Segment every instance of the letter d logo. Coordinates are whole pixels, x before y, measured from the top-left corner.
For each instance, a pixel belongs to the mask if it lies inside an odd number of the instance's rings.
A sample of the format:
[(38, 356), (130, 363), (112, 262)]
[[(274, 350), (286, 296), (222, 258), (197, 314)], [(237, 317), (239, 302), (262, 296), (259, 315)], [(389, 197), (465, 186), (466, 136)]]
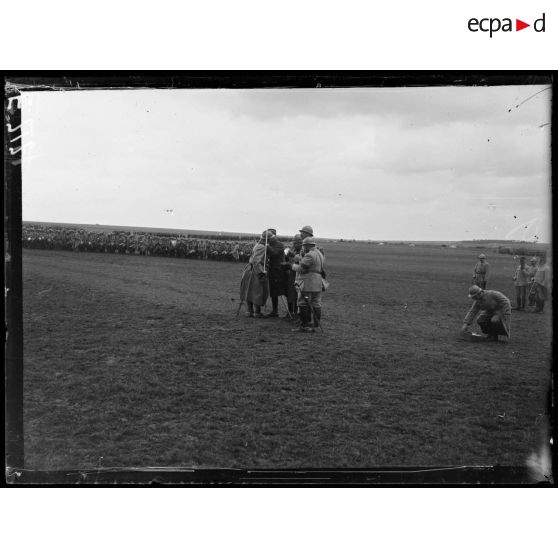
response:
[(543, 13), (541, 18), (538, 19), (534, 21), (533, 27), (536, 32), (545, 32), (545, 13)]

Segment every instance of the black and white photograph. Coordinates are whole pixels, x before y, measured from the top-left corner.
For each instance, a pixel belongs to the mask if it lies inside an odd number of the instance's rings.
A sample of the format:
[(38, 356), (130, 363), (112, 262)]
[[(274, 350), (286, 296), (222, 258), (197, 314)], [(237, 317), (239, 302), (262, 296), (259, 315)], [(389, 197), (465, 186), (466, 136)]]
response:
[(551, 75), (521, 74), (378, 76), (264, 76), (256, 74), (201, 80), (135, 76), (8, 77), (5, 83), (4, 142), (8, 196), (5, 236), (8, 322), (7, 400), (8, 466), (11, 482), (83, 483), (179, 481), (201, 473), (201, 480), (261, 479), (306, 482), (552, 484), (551, 422), (552, 314)]

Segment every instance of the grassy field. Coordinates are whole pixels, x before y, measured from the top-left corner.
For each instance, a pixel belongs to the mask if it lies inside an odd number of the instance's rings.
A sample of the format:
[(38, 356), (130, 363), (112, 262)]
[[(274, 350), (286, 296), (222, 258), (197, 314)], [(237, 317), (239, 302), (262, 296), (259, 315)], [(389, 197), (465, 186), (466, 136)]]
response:
[[(512, 342), (466, 344), (457, 334), (470, 304), (466, 294), (478, 250), (343, 243), (325, 244), (330, 290), (324, 295), (323, 332), (297, 335), (286, 320), (236, 318), (241, 264), (125, 255), (27, 250), (23, 253), (25, 466), (29, 469), (160, 466), (261, 468), (443, 466), (448, 465), (523, 465), (530, 452), (539, 448), (546, 423), (546, 391), (550, 377), (552, 324), (549, 309), (544, 314), (514, 313)], [(495, 275), (488, 286), (512, 296), (513, 257), (488, 253)]]

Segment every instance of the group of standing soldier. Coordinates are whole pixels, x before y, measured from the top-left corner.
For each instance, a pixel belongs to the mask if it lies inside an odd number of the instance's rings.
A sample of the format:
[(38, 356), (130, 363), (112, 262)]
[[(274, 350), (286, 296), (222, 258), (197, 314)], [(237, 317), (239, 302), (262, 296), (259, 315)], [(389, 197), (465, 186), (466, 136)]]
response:
[(551, 277), (550, 267), (546, 260), (546, 257), (542, 256), (539, 261), (536, 257), (531, 258), (530, 265), (526, 265), (526, 258), (521, 256), (513, 277), (516, 297), (516, 305), (515, 310), (521, 311), (525, 311), (526, 307), (526, 303), (535, 307), (534, 312), (539, 313), (544, 311), (545, 302), (548, 301)]
[(92, 252), (199, 259), (207, 260), (247, 262), (254, 242), (242, 240), (194, 238), (180, 235), (158, 234), (153, 233), (122, 231), (114, 231), (108, 232), (66, 227), (47, 227), (40, 225), (32, 225), (24, 224), (22, 228), (22, 248), (53, 250), (71, 250), (77, 252)]
[[(480, 254), (479, 260), (473, 271), (473, 284), (469, 289), (469, 298), (473, 300), (473, 304), (463, 321), (462, 332), (467, 334), (474, 319), (478, 316), (477, 323), (488, 340), (497, 341), (499, 335), (511, 338), (511, 320), (512, 306), (510, 300), (505, 295), (498, 291), (486, 289), (490, 273), (490, 267), (484, 254)], [(526, 311), (526, 304), (535, 307), (534, 313), (543, 313), (545, 304), (548, 299), (551, 286), (551, 268), (544, 255), (539, 259), (532, 257), (528, 266), (526, 262), (526, 256), (521, 256), (513, 276), (516, 302), (515, 311)]]
[[(248, 263), (243, 271), (240, 288), (240, 299), (247, 307), (246, 316), (252, 318), (279, 318), (279, 302), (284, 296), (286, 314), (284, 318), (299, 322), (299, 326), (293, 331), (308, 332), (320, 326), (322, 311), (321, 296), (326, 287), (324, 264), (325, 258), (321, 249), (317, 248), (312, 227), (306, 225), (295, 235), (291, 245), (287, 247), (277, 238), (277, 231), (272, 228), (265, 230), (254, 247)], [(261, 312), (269, 296), (273, 308), (267, 315)]]

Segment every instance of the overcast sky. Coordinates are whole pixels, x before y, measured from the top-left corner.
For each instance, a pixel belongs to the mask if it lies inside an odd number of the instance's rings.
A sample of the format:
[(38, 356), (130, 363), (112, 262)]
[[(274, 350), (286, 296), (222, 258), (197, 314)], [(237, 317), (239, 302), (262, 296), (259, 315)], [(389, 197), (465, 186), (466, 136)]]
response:
[(319, 237), (389, 240), (452, 240), (488, 238), (550, 241), (550, 116), (551, 90), (541, 86), (475, 87), (234, 90), (120, 90), (36, 92), (24, 94), (23, 220), (255, 232), (271, 227), (289, 236), (308, 223)]

